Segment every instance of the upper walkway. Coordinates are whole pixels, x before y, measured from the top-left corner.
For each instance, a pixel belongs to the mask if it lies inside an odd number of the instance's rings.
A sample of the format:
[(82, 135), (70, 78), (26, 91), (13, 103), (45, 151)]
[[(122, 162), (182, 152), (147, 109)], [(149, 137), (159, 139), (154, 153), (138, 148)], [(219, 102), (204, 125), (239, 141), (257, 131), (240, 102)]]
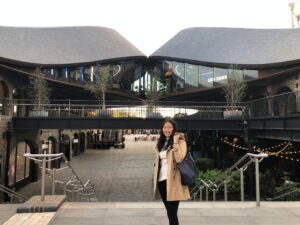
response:
[(106, 109), (102, 109), (102, 107), (99, 103), (91, 101), (61, 100), (57, 101), (51, 100), (51, 104), (40, 104), (28, 100), (16, 99), (11, 101), (2, 99), (2, 110), (5, 112), (14, 110), (12, 128), (14, 130), (43, 129), (159, 129), (165, 117), (175, 117), (181, 130), (207, 130), (236, 131), (242, 134), (246, 131), (251, 131), (255, 132), (256, 136), (277, 138), (298, 141), (300, 140), (300, 108), (297, 100), (299, 92), (292, 92), (261, 99), (249, 102), (242, 103), (229, 110), (226, 103), (210, 102), (156, 102), (152, 104), (145, 102), (125, 101), (111, 101), (106, 103)]

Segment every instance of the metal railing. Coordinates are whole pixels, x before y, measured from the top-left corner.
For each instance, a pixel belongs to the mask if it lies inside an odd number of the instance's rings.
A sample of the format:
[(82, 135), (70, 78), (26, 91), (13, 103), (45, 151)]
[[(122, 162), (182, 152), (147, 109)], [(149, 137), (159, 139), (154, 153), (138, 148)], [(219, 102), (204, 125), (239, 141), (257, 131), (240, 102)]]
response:
[(16, 192), (15, 191), (0, 184), (0, 191), (1, 191), (5, 193), (9, 196), (10, 200), (10, 202), (14, 202), (14, 201), (16, 198), (19, 202), (23, 202), (28, 200), (28, 198), (21, 194)]
[[(102, 104), (96, 101), (86, 100), (58, 100), (52, 99), (48, 104), (43, 100), (39, 101), (31, 99), (11, 99), (0, 98), (0, 111), (5, 115), (9, 110), (13, 112), (14, 116), (21, 117), (33, 117), (37, 116), (58, 117), (84, 117), (95, 118), (99, 117), (120, 118), (156, 118), (171, 117), (193, 119), (226, 119), (226, 112), (229, 108), (227, 102), (202, 102), (182, 101), (178, 102), (158, 101), (150, 105), (142, 101), (105, 101), (106, 109), (102, 109)], [(236, 111), (235, 117), (239, 119), (244, 118), (270, 117), (279, 116), (291, 116), (300, 114), (300, 92), (290, 92), (272, 96), (268, 96), (256, 100), (239, 103), (230, 110)]]
[[(157, 102), (153, 105), (142, 104), (144, 102), (120, 101), (110, 101), (106, 102), (106, 108), (102, 109), (100, 104), (94, 101), (82, 100), (52, 100), (47, 104), (42, 102), (38, 104), (34, 101), (29, 99), (18, 99), (10, 100), (2, 99), (5, 103), (2, 104), (2, 111), (6, 111), (10, 108), (12, 110), (15, 117), (56, 117), (54, 118), (65, 117), (108, 118), (155, 118), (174, 117), (184, 119), (224, 119), (224, 111), (227, 111), (228, 107), (226, 103), (222, 102), (182, 102), (178, 103), (170, 102)], [(244, 104), (240, 104), (233, 108), (235, 111), (244, 112)], [(239, 114), (239, 119), (242, 114)]]
[(290, 116), (299, 115), (300, 113), (300, 91), (297, 91), (293, 92), (288, 92), (272, 96), (266, 96), (266, 97), (251, 101), (244, 102), (245, 108), (245, 115), (249, 118), (265, 117), (284, 116)]
[(300, 183), (297, 183), (297, 182), (290, 185), (289, 185), (284, 189), (280, 191), (274, 193), (273, 195), (274, 197), (267, 198), (266, 200), (268, 201), (281, 200), (285, 198), (286, 197), (297, 194), (299, 197), (300, 195)]
[[(45, 184), (46, 172), (52, 179), (52, 195), (55, 195), (55, 183), (60, 184), (63, 188), (64, 193), (70, 201), (79, 200), (79, 197), (81, 200), (94, 201), (98, 201), (95, 195), (95, 190), (88, 179), (84, 184), (81, 180), (63, 153), (53, 154), (37, 154), (25, 153), (24, 156), (32, 160), (40, 166), (42, 172), (41, 177), (41, 201), (44, 201), (45, 197)], [(54, 168), (52, 169), (46, 168), (46, 163), (56, 160), (60, 160), (62, 158), (67, 166), (58, 169)], [(65, 170), (71, 171), (72, 175), (73, 175), (72, 179), (68, 179), (62, 180), (57, 179), (57, 174), (62, 171), (67, 171)], [(68, 196), (71, 195), (71, 197)]]
[(244, 171), (246, 171), (248, 167), (251, 163), (255, 163), (255, 172), (256, 194), (256, 205), (260, 207), (260, 195), (259, 172), (259, 163), (265, 158), (269, 156), (263, 153), (257, 154), (247, 153), (232, 166), (224, 171), (222, 178), (215, 181), (207, 180), (200, 179), (200, 183), (193, 188), (192, 187), (191, 194), (195, 200), (199, 193), (199, 200), (202, 201), (203, 190), (205, 187), (206, 197), (206, 201), (208, 201), (208, 192), (211, 191), (213, 192), (213, 201), (217, 200), (216, 199), (216, 193), (223, 184), (224, 186), (224, 200), (227, 201), (227, 185), (232, 177), (234, 173), (231, 173), (234, 171), (235, 173), (238, 172), (240, 173), (240, 193), (241, 201), (244, 201)]

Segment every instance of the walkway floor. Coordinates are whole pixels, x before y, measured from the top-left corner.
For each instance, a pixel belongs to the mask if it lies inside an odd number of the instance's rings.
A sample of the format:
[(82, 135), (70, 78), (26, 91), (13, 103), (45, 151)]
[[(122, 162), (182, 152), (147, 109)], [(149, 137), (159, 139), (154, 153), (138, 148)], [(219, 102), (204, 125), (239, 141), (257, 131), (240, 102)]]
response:
[[(161, 202), (117, 202), (111, 203), (107, 202), (97, 203), (82, 203), (66, 202), (61, 207), (57, 213), (43, 213), (29, 214), (27, 213), (17, 214), (2, 225), (96, 225), (168, 225), (166, 213)], [(178, 214), (181, 225), (300, 225), (300, 202), (261, 202), (261, 207), (256, 207), (255, 202), (218, 202), (214, 203), (200, 202), (181, 202)], [(3, 205), (0, 209), (0, 214), (7, 210)]]
[[(78, 156), (72, 158), (71, 163), (72, 166), (80, 178), (83, 182), (90, 180), (92, 185), (95, 187), (96, 195), (100, 202), (143, 202), (151, 200), (153, 187), (152, 183), (152, 178), (154, 162), (154, 147), (156, 142), (152, 141), (140, 141), (134, 142), (134, 135), (126, 135), (125, 140), (125, 149), (94, 150), (88, 150)], [(20, 190), (19, 192), (25, 196), (30, 197), (41, 193), (40, 186), (40, 181), (31, 184)], [(51, 180), (48, 178), (46, 185), (47, 187), (46, 194), (51, 194)], [(56, 194), (62, 193), (62, 190), (56, 190)]]

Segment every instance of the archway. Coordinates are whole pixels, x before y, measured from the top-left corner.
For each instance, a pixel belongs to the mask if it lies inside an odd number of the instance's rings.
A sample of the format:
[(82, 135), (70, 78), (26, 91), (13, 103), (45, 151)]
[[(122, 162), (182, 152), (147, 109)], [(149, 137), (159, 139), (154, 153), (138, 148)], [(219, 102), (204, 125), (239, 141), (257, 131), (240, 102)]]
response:
[(80, 133), (80, 137), (79, 140), (80, 138), (79, 144), (80, 152), (84, 152), (85, 150), (85, 133), (83, 132)]
[[(48, 153), (50, 154), (54, 154), (58, 153), (57, 146), (57, 139), (55, 137), (51, 136), (49, 137), (48, 138)], [(55, 161), (51, 161), (51, 168), (58, 168), (60, 167), (59, 160), (53, 160)]]
[(70, 161), (71, 157), (70, 144), (70, 137), (68, 135), (64, 134), (62, 134), (60, 144), (60, 152), (64, 153), (68, 161)]
[(79, 155), (80, 150), (79, 149), (79, 135), (78, 133), (74, 133), (72, 140), (72, 149), (73, 153), (75, 156)]
[(35, 144), (27, 140), (22, 140), (24, 141), (21, 141), (11, 150), (9, 158), (8, 182), (8, 186), (17, 190), (25, 185), (30, 182), (33, 181), (37, 180), (37, 167), (33, 161), (24, 156), (25, 153), (36, 153), (38, 148)]
[(1, 100), (0, 105), (0, 109), (1, 115), (7, 115), (8, 113), (8, 104), (9, 90), (6, 82), (4, 81), (0, 81), (0, 98)]

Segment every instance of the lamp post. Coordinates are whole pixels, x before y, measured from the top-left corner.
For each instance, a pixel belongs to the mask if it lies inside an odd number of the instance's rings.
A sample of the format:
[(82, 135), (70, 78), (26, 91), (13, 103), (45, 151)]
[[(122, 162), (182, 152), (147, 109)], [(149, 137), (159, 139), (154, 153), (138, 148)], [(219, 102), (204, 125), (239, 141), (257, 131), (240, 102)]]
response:
[(291, 13), (291, 18), (292, 28), (295, 28), (295, 23), (294, 19), (296, 18), (297, 22), (297, 28), (300, 28), (300, 16), (299, 7), (297, 7), (297, 0), (295, 1), (296, 0), (289, 2), (289, 5)]
[(295, 28), (294, 19), (294, 14), (295, 2), (290, 2), (289, 5), (291, 12), (291, 16), (292, 28)]

